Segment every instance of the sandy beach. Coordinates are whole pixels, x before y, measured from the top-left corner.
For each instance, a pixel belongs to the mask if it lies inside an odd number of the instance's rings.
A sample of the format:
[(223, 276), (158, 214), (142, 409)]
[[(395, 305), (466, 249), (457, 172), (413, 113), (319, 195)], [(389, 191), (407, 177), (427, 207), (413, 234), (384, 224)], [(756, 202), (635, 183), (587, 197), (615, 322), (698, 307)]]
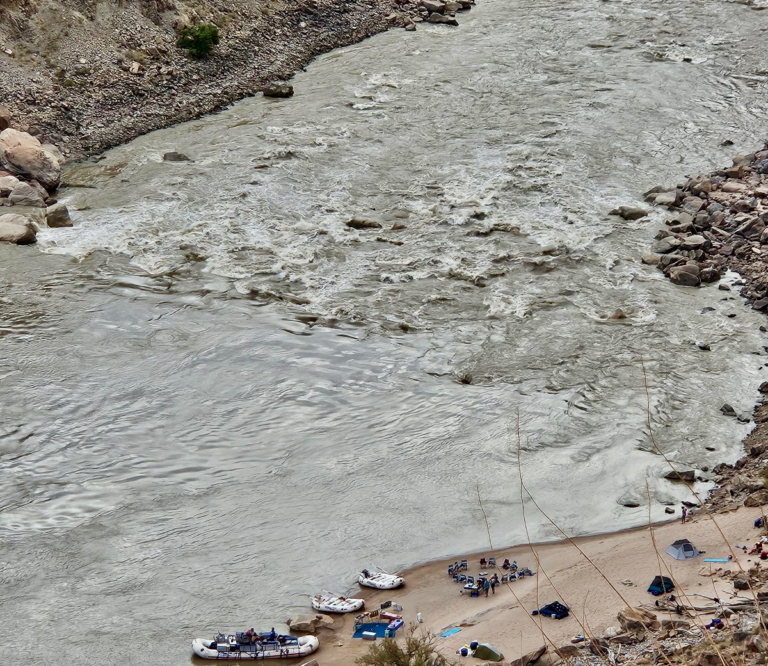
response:
[[(651, 608), (656, 598), (646, 591), (655, 575), (671, 576), (678, 584), (677, 596), (688, 605), (707, 606), (715, 596), (726, 602), (735, 600), (738, 595), (749, 599), (749, 592), (735, 593), (731, 579), (721, 576), (726, 570), (737, 571), (739, 563), (746, 571), (759, 560), (740, 551), (740, 546), (754, 544), (761, 532), (752, 525), (762, 510), (743, 507), (732, 512), (716, 514), (714, 518), (737, 556), (737, 561), (721, 564), (704, 563), (705, 558), (726, 558), (731, 554), (711, 518), (700, 513), (683, 525), (678, 520), (653, 527), (656, 549), (648, 526), (618, 533), (574, 539), (575, 544), (590, 558), (605, 577), (569, 541), (480, 552), (469, 556), (469, 575), (478, 576), (480, 557), (494, 555), (499, 565), (507, 558), (536, 571), (536, 576), (501, 585), (494, 594), (472, 598), (447, 575), (447, 567), (453, 560), (436, 561), (403, 572), (407, 582), (403, 589), (387, 592), (365, 590), (354, 595), (365, 597), (367, 610), (374, 610), (384, 601), (391, 600), (401, 605), (406, 624), (415, 622), (417, 612), (421, 612), (424, 630), (439, 634), (458, 626), (462, 631), (438, 641), (442, 651), (450, 657), (464, 644), (474, 640), (490, 643), (502, 651), (506, 661), (511, 661), (547, 643), (550, 648), (570, 644), (572, 636), (584, 633), (584, 627), (594, 635), (601, 637), (609, 627), (617, 625), (616, 613), (627, 605)], [(316, 659), (321, 666), (348, 666), (369, 647), (369, 642), (352, 638), (354, 619), (351, 615), (336, 617), (334, 628), (320, 631), (321, 647)], [(664, 552), (671, 543), (686, 537), (705, 553), (691, 560), (677, 561)], [(571, 616), (560, 621), (531, 615), (531, 611), (555, 600), (564, 601), (571, 609)]]

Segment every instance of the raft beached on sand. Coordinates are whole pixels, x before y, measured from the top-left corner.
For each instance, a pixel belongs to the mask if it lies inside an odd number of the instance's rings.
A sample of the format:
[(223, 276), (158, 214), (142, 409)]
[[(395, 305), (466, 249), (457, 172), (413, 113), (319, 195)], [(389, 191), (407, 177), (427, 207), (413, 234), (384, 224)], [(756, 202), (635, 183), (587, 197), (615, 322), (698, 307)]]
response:
[(382, 571), (372, 572), (364, 568), (359, 575), (358, 580), (359, 584), (365, 586), (380, 589), (394, 589), (403, 585), (405, 581), (402, 577), (387, 573)]
[(299, 637), (287, 635), (277, 635), (273, 633), (263, 633), (237, 632), (233, 634), (227, 634), (219, 633), (213, 640), (199, 639), (194, 639), (192, 643), (192, 650), (196, 655), (205, 659), (226, 660), (255, 660), (303, 657), (312, 653), (318, 649), (319, 642), (316, 636), (305, 636)]
[(311, 604), (314, 609), (320, 612), (327, 613), (347, 613), (357, 611), (363, 608), (365, 600), (353, 598), (347, 598), (342, 596), (334, 595), (324, 590), (321, 594), (314, 595), (311, 599)]

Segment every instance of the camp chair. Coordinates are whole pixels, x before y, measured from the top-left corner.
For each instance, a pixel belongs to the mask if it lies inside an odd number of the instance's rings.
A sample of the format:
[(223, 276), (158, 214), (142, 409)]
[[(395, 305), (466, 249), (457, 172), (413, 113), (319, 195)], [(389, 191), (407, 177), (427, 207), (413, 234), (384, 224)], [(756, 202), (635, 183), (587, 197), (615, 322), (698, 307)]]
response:
[(453, 576), (453, 578), (454, 582), (458, 583), (460, 578), (460, 576), (458, 573), (454, 573)]
[(473, 576), (467, 576), (467, 583), (469, 584), (473, 584), (474, 586), (475, 580)]
[(507, 583), (509, 579), (508, 575), (507, 574), (503, 574), (505, 575), (502, 575), (501, 580), (500, 578), (501, 583)]
[(495, 567), (496, 565), (496, 558), (494, 557), (490, 557), (488, 560), (488, 566), (491, 567)]
[(467, 559), (462, 559), (460, 565), (460, 569), (465, 571), (468, 570), (468, 563)]
[(461, 583), (466, 583), (467, 581), (467, 576), (464, 574), (459, 574), (458, 578), (458, 582)]
[(487, 561), (485, 557), (484, 557), (480, 559), (480, 566), (482, 567), (486, 567), (487, 565)]
[(449, 575), (453, 575), (454, 573), (454, 569), (453, 565), (448, 565), (448, 573)]
[(518, 577), (516, 573), (513, 573), (509, 574), (509, 580), (510, 582), (517, 579), (517, 577)]

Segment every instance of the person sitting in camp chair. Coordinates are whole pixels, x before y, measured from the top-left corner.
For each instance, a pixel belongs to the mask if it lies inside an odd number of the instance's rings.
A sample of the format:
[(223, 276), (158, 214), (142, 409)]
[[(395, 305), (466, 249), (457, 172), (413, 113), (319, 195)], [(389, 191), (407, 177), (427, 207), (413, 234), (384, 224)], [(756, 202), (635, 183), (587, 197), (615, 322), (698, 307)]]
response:
[(510, 568), (511, 566), (511, 564), (508, 558), (505, 558), (503, 564), (502, 563), (502, 568), (506, 570)]
[(486, 567), (487, 565), (487, 561), (485, 557), (484, 557), (480, 559), (480, 566), (482, 567)]

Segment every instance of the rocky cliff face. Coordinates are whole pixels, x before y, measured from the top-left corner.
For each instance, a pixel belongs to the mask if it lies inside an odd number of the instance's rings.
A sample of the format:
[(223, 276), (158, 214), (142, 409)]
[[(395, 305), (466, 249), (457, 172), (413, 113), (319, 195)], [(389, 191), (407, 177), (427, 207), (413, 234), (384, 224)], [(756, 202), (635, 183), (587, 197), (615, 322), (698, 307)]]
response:
[[(415, 0), (203, 0), (193, 3), (181, 0), (3, 0), (0, 6), (0, 103), (8, 106), (18, 128), (60, 147), (67, 158), (78, 158), (98, 152), (153, 129), (196, 117), (256, 92), (272, 81), (289, 78), (317, 54), (354, 42), (394, 26), (413, 28), (429, 12)], [(175, 45), (178, 28), (198, 22), (212, 22), (220, 26), (222, 40), (211, 57), (196, 61)]]

